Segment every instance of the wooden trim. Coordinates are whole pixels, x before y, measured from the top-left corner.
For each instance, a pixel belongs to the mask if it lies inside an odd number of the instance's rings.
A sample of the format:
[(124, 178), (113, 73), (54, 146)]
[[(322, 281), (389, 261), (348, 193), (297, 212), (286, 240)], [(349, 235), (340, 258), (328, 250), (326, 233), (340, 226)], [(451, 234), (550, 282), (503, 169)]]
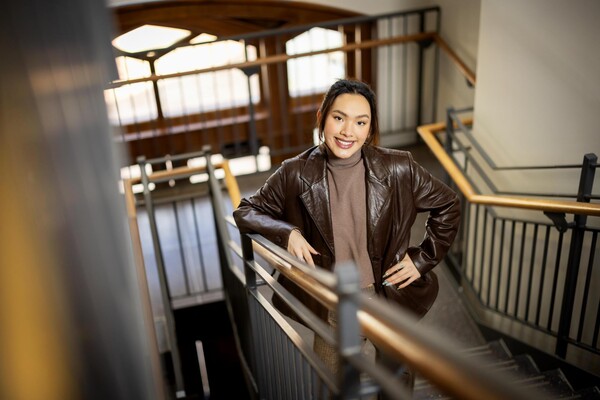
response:
[(465, 77), (470, 84), (474, 86), (476, 85), (476, 76), (475, 74), (449, 46), (444, 39), (442, 39), (437, 33), (435, 36), (435, 41), (441, 50), (442, 50), (446, 53), (452, 62), (456, 65), (459, 70)]
[[(445, 132), (446, 127), (446, 123), (436, 123), (418, 127), (417, 131), (447, 172), (468, 201), (475, 204), (536, 210), (548, 212), (553, 212), (573, 214), (583, 214), (593, 216), (600, 216), (600, 204), (596, 204), (573, 201), (546, 200), (531, 198), (480, 194), (475, 191), (459, 168), (450, 157), (435, 137), (435, 135), (441, 132)], [(473, 121), (469, 119), (464, 121), (465, 124), (469, 124)]]

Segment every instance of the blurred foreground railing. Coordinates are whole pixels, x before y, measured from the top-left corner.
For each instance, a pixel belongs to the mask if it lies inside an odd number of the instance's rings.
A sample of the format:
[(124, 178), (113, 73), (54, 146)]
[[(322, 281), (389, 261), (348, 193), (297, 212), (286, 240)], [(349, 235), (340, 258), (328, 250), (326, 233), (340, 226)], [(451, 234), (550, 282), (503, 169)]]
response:
[[(447, 122), (419, 127), (419, 133), (448, 173), (450, 182), (463, 194), (463, 219), (459, 236), (449, 254), (449, 259), (464, 287), (481, 323), (518, 339), (542, 351), (556, 355), (582, 368), (598, 374), (597, 366), (600, 359), (599, 335), (600, 329), (600, 295), (597, 290), (600, 275), (597, 241), (599, 228), (600, 204), (590, 202), (599, 197), (592, 194), (597, 158), (595, 154), (586, 154), (580, 165), (567, 165), (508, 167), (497, 166), (470, 132), (470, 120), (460, 120), (457, 112), (450, 109)], [(521, 178), (532, 171), (554, 174), (564, 170), (572, 170), (572, 182), (580, 182), (575, 194), (540, 193), (498, 189), (488, 171), (518, 172)], [(530, 182), (535, 178), (530, 175), (523, 182)], [(552, 175), (545, 175), (545, 180), (552, 181)], [(490, 194), (485, 193), (478, 187), (485, 187)]]
[[(214, 175), (212, 164), (208, 163), (210, 191), (218, 237), (225, 296), (250, 390), (257, 398), (277, 399), (284, 398), (358, 398), (384, 392), (392, 398), (405, 399), (410, 397), (406, 389), (393, 377), (392, 373), (361, 353), (361, 332), (376, 345), (395, 358), (409, 364), (421, 375), (448, 394), (463, 399), (535, 399), (537, 395), (507, 384), (498, 373), (492, 374), (459, 354), (457, 345), (446, 337), (418, 326), (413, 318), (395, 306), (376, 298), (370, 299), (359, 290), (357, 270), (353, 263), (338, 265), (334, 273), (312, 268), (259, 235), (241, 235), (241, 242), (232, 239), (231, 232), (237, 232), (232, 219), (224, 213), (221, 187)], [(311, 342), (299, 327), (295, 327), (274, 308), (270, 300), (271, 294), (277, 294), (297, 313), (308, 328), (339, 349), (341, 374), (334, 376), (313, 351)], [(274, 271), (291, 279), (310, 295), (330, 309), (335, 309), (338, 314), (338, 325), (335, 330), (321, 320), (281, 286), (272, 275)]]

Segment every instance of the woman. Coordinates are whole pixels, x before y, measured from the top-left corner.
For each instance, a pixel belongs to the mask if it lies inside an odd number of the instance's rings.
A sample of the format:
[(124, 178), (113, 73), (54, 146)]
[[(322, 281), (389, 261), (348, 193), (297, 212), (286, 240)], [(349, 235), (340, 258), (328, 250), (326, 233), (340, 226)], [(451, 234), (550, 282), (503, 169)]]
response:
[[(359, 267), (361, 287), (393, 301), (421, 317), (429, 310), (438, 292), (437, 280), (431, 270), (443, 259), (457, 232), (460, 214), (459, 200), (456, 194), (415, 162), (409, 152), (381, 148), (373, 145), (379, 135), (376, 100), (373, 91), (363, 82), (352, 80), (338, 80), (328, 90), (317, 114), (317, 124), (321, 144), (283, 162), (281, 166), (253, 196), (243, 200), (233, 216), (241, 233), (257, 232), (309, 264), (331, 270), (336, 262), (353, 259)], [(282, 284), (322, 318), (332, 322), (328, 311), (285, 277), (280, 277)], [(409, 247), (411, 228), (418, 212), (429, 212), (425, 236), (419, 246)], [(295, 317), (287, 306), (276, 297), (273, 302), (283, 313)], [(323, 346), (323, 342), (316, 338), (315, 348)], [(336, 358), (334, 353), (323, 358)]]

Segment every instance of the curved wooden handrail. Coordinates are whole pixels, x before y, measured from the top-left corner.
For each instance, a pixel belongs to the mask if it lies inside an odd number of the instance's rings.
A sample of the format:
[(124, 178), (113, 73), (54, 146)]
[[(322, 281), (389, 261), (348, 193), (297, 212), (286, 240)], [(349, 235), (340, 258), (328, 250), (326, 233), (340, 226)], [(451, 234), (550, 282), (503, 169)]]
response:
[[(545, 200), (541, 199), (509, 196), (493, 195), (485, 195), (476, 192), (466, 178), (463, 173), (446, 152), (435, 136), (437, 134), (441, 132), (445, 132), (446, 124), (442, 122), (420, 126), (417, 129), (420, 135), (468, 201), (472, 203), (486, 205), (527, 209), (558, 213), (581, 214), (592, 216), (600, 216), (600, 204), (596, 204), (572, 201)], [(465, 120), (465, 124), (471, 123), (471, 120)]]
[[(205, 173), (207, 170), (206, 166), (192, 167), (184, 166), (166, 170), (157, 171), (148, 176), (148, 182), (153, 182), (168, 179), (175, 179), (189, 176), (196, 173)], [(230, 197), (231, 202), (234, 209), (238, 206), (241, 200), (241, 196), (238, 184), (230, 169), (228, 160), (224, 160), (221, 162), (213, 163), (213, 166), (217, 169), (223, 169), (225, 173), (225, 184)], [(126, 180), (128, 185), (138, 184), (142, 181), (140, 177), (137, 177)]]

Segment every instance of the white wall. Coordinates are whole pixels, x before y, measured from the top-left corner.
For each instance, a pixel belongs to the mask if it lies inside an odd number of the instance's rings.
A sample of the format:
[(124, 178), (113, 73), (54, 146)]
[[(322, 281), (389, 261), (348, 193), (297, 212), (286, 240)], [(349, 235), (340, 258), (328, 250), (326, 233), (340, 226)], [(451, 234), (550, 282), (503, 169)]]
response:
[[(584, 154), (590, 152), (600, 153), (600, 134), (598, 126), (598, 115), (600, 109), (600, 28), (597, 19), (600, 14), (600, 2), (593, 0), (573, 0), (568, 2), (559, 0), (506, 0), (502, 1), (482, 0), (478, 58), (478, 79), (475, 106), (475, 132), (497, 163), (503, 165), (550, 164), (581, 163)], [(575, 192), (577, 188), (577, 174), (562, 174), (551, 179), (528, 180), (527, 184), (530, 189)], [(501, 185), (523, 181), (525, 176), (503, 174)]]

